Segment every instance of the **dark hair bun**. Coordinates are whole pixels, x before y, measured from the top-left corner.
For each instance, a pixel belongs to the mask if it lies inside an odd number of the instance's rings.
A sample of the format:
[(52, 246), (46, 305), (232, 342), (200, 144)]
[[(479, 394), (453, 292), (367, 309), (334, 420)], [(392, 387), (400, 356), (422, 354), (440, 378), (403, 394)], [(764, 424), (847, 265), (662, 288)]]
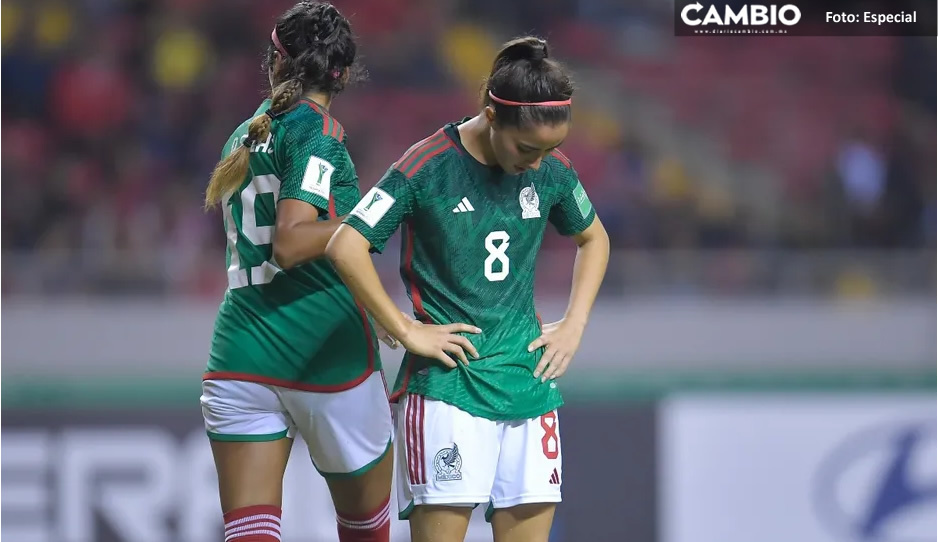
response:
[(561, 64), (549, 57), (549, 48), (546, 41), (534, 36), (523, 36), (505, 43), (497, 55), (485, 84), (482, 103), (495, 109), (496, 121), (501, 125), (524, 127), (537, 124), (556, 125), (570, 120), (570, 106), (546, 106), (542, 107), (512, 106), (492, 101), (488, 92), (501, 99), (529, 104), (533, 103), (568, 100), (574, 92), (573, 82)]
[(549, 57), (549, 49), (546, 41), (535, 37), (528, 37), (516, 40), (503, 50), (501, 56), (510, 62), (521, 60), (531, 61), (533, 63), (538, 63)]

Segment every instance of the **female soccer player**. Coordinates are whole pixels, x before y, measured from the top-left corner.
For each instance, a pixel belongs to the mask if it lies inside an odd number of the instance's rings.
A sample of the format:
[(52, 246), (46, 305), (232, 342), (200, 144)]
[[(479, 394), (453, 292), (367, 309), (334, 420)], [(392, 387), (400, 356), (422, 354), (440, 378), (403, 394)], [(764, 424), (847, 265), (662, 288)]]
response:
[[(328, 244), (327, 253), (345, 283), (381, 325), (409, 350), (392, 398), (401, 398), (396, 409), (401, 517), (410, 519), (413, 542), (463, 541), (473, 506), (487, 502), (496, 542), (547, 541), (562, 479), (560, 435), (556, 410), (563, 403), (555, 379), (563, 374), (578, 346), (605, 271), (609, 252), (608, 238), (569, 160), (557, 150), (569, 132), (573, 86), (563, 68), (548, 56), (547, 42), (528, 36), (508, 42), (498, 54), (486, 84), (483, 109), (476, 117), (449, 124), (405, 153), (353, 210)], [(548, 221), (563, 235), (572, 236), (578, 247), (570, 303), (562, 320), (541, 326), (534, 307), (533, 286), (535, 260)], [(403, 239), (401, 272), (419, 322), (439, 324), (467, 321), (480, 329), (469, 347), (441, 349), (432, 325), (414, 325), (400, 314), (381, 284), (367, 252), (380, 250), (401, 223)]]
[(389, 500), (392, 468), (391, 439), (393, 431), (375, 335), (366, 313), (356, 303), (322, 255), (329, 238), (360, 197), (357, 175), (345, 146), (345, 131), (328, 112), (332, 98), (344, 88), (356, 70), (356, 46), (348, 21), (328, 3), (300, 2), (281, 16), (273, 29), (265, 60), (273, 93), (250, 118), (238, 127), (227, 142), (207, 188), (206, 206), (221, 204), (227, 236), (228, 288), (217, 317), (207, 369), (203, 378), (202, 409), (217, 468), (227, 542), (268, 542), (280, 540), (282, 481), (295, 432), (303, 436), (316, 469), (326, 478), (336, 509), (339, 537), (343, 542), (389, 540)]

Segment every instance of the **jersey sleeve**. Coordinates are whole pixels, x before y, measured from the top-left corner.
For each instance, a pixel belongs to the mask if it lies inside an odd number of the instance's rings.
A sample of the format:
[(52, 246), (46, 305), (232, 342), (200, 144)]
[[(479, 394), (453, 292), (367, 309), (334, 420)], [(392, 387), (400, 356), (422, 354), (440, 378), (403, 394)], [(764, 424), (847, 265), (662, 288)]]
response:
[(288, 130), (285, 135), (284, 145), (279, 149), (282, 175), (279, 199), (297, 199), (317, 207), (321, 214), (328, 214), (330, 195), (339, 176), (335, 170), (345, 162), (343, 155), (345, 148), (337, 141), (331, 138), (312, 135), (296, 130)]
[(560, 189), (556, 202), (552, 206), (549, 213), (549, 220), (561, 235), (570, 236), (575, 235), (583, 231), (591, 225), (595, 216), (595, 211), (576, 173), (573, 168), (559, 167), (558, 182)]
[(391, 168), (384, 176), (357, 204), (344, 222), (360, 232), (371, 244), (374, 251), (382, 252), (387, 241), (393, 234), (401, 223), (411, 214), (416, 200), (416, 195), (411, 180), (398, 170)]

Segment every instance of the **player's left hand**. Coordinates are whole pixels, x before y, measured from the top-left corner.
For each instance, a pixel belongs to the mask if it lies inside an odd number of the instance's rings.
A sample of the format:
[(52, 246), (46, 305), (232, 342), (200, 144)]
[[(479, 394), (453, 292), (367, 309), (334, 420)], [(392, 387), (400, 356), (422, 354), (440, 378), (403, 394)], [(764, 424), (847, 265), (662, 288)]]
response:
[(542, 335), (528, 346), (528, 353), (542, 347), (547, 347), (533, 373), (535, 378), (541, 377), (542, 382), (562, 376), (578, 348), (585, 326), (568, 320), (562, 320), (542, 326)]

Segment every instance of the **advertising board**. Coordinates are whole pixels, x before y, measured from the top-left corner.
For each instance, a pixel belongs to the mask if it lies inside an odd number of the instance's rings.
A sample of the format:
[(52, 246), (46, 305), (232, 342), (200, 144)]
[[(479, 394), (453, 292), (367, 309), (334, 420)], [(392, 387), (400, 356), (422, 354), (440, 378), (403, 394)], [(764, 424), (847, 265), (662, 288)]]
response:
[(934, 395), (876, 394), (759, 394), (678, 396), (662, 402), (659, 418), (659, 524), (662, 542), (753, 542), (916, 542), (935, 541), (936, 526), (936, 404)]
[[(10, 409), (4, 410), (2, 440), (2, 539), (20, 542), (216, 542), (223, 537), (215, 470), (198, 409), (154, 408), (145, 409), (54, 410)], [(651, 403), (620, 408), (572, 407), (561, 411), (564, 452), (564, 501), (558, 509), (552, 541), (604, 540), (627, 529), (649, 542), (654, 539), (654, 451), (654, 410)], [(312, 467), (301, 440), (296, 442), (285, 477), (283, 524), (284, 542), (337, 541), (333, 508), (324, 482)], [(492, 540), (480, 506), (473, 515), (467, 542)], [(409, 541), (408, 526), (393, 514), (392, 541)], [(618, 523), (609, 523), (608, 517), (617, 517)]]

